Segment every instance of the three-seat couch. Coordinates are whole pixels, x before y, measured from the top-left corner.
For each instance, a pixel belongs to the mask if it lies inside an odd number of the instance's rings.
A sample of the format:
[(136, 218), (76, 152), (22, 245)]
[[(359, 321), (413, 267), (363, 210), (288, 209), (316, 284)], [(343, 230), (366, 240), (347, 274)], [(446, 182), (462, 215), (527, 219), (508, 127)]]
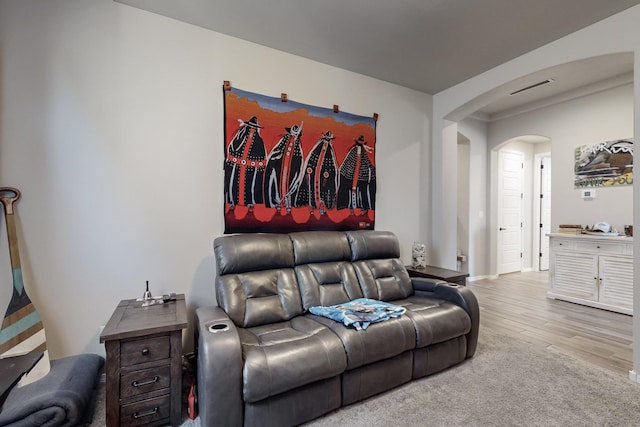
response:
[[(421, 278), (410, 278), (400, 258), (399, 241), (393, 233), (381, 231), (310, 231), (285, 234), (247, 234), (223, 236), (215, 239), (214, 248), (217, 270), (215, 289), (218, 306), (197, 308), (196, 313), (196, 340), (199, 414), (202, 426), (281, 426), (296, 425), (408, 382), (448, 368), (474, 355), (478, 338), (479, 310), (476, 298), (467, 287)], [(407, 308), (402, 316), (369, 325), (366, 330), (357, 330), (327, 318), (310, 314), (309, 307), (341, 304), (358, 298), (368, 298), (387, 302)]]

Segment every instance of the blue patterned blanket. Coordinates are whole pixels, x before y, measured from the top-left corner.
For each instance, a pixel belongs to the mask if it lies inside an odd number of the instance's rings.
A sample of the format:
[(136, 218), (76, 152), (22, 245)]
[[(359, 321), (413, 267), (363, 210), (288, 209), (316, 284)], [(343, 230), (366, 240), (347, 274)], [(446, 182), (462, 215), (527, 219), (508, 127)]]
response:
[(364, 298), (360, 298), (343, 304), (339, 304), (332, 306), (314, 306), (308, 310), (313, 314), (331, 319), (342, 323), (346, 326), (353, 326), (357, 330), (366, 330), (370, 323), (380, 322), (390, 318), (399, 317), (406, 312), (405, 308), (399, 306), (376, 300)]

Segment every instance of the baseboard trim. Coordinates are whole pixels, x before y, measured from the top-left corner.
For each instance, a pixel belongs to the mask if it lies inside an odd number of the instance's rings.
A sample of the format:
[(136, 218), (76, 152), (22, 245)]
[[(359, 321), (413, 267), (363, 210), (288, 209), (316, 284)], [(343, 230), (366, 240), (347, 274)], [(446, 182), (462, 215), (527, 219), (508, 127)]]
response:
[(639, 383), (640, 383), (640, 376), (634, 370), (630, 370), (629, 373), (629, 378), (632, 382)]
[(495, 279), (499, 276), (482, 275), (480, 276), (467, 277), (467, 282), (471, 282), (479, 280), (490, 279)]

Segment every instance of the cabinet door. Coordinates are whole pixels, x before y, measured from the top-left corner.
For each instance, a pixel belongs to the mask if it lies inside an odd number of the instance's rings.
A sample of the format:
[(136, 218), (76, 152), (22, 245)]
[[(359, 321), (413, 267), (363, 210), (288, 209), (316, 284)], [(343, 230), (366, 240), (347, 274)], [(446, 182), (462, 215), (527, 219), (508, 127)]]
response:
[(598, 256), (586, 254), (565, 252), (560, 251), (552, 253), (550, 269), (552, 270), (550, 285), (550, 291), (554, 293), (576, 298), (592, 301), (598, 301), (598, 280), (597, 276), (598, 262)]
[(633, 262), (631, 258), (607, 256), (599, 256), (599, 277), (600, 281), (599, 296), (600, 303), (631, 309), (633, 305)]

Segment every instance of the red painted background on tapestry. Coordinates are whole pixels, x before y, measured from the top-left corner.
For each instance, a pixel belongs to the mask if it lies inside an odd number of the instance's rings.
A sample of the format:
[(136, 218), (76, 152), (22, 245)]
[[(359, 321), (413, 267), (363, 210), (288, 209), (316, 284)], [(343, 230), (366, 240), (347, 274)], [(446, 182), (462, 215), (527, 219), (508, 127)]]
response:
[[(324, 133), (330, 130), (334, 135), (333, 145), (338, 165), (341, 164), (348, 151), (354, 144), (354, 140), (363, 135), (368, 147), (375, 148), (375, 129), (366, 123), (350, 125), (337, 121), (332, 116), (322, 117), (310, 116), (305, 108), (287, 112), (279, 112), (263, 108), (257, 102), (238, 95), (232, 92), (225, 92), (226, 135), (225, 150), (240, 125), (239, 120), (247, 121), (253, 116), (258, 117), (258, 124), (263, 127), (260, 131), (267, 155), (286, 132), (286, 128), (303, 123), (301, 145), (305, 158)], [(364, 212), (356, 208), (353, 213), (348, 209), (330, 209), (324, 216), (316, 209), (312, 216), (308, 207), (292, 208), (292, 213), (278, 212), (276, 208), (268, 208), (263, 205), (256, 205), (251, 212), (247, 206), (236, 206), (232, 209), (225, 202), (225, 216), (226, 228), (232, 232), (263, 231), (332, 230), (374, 229), (375, 210)], [(369, 153), (370, 162), (375, 166), (375, 153)]]

